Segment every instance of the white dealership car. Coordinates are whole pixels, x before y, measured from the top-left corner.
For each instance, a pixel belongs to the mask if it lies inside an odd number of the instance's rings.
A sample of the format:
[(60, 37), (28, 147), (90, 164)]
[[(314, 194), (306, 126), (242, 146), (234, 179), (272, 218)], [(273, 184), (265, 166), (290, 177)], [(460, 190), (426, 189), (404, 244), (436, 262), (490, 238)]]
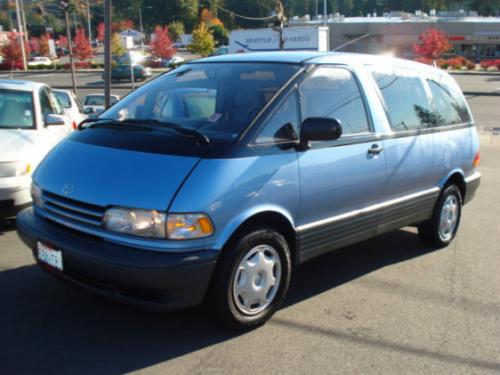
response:
[(20, 209), (31, 204), (30, 186), (32, 172), (47, 153), (54, 146), (71, 131), (70, 121), (50, 87), (42, 83), (16, 80), (0, 80), (0, 219), (14, 216)]
[(37, 56), (38, 57), (34, 57), (28, 62), (28, 66), (31, 67), (50, 66), (54, 65), (53, 64), (53, 62), (49, 57)]
[[(104, 111), (105, 107), (105, 98), (104, 94), (98, 93), (93, 93), (88, 95), (84, 98), (83, 105), (83, 113), (91, 117), (97, 117), (100, 113)], [(113, 105), (121, 99), (118, 95), (110, 95), (110, 104)]]
[(69, 116), (73, 130), (74, 128), (75, 130), (80, 122), (88, 117), (83, 113), (83, 109), (80, 103), (72, 91), (67, 90), (53, 89), (54, 92), (57, 98), (64, 109), (66, 114)]

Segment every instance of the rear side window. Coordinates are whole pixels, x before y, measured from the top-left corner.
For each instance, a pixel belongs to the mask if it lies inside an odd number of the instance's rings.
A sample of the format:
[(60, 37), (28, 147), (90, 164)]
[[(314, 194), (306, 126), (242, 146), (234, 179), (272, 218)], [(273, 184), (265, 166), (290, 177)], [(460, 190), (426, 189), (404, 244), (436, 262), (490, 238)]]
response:
[(339, 120), (342, 126), (343, 135), (369, 132), (369, 125), (365, 108), (359, 87), (353, 75), (349, 70), (342, 68), (324, 66), (316, 69), (304, 80), (300, 86), (301, 106), (303, 119), (310, 117), (325, 117)]
[(470, 122), (471, 120), (464, 98), (459, 88), (449, 79), (444, 78), (438, 79), (430, 79), (428, 82), (431, 92), (433, 100), (433, 104), (438, 118), (439, 125), (443, 126)]
[(397, 70), (376, 68), (372, 70), (372, 75), (380, 91), (386, 106), (391, 127), (395, 131), (404, 131), (438, 126), (438, 120), (431, 106), (423, 84), (420, 78), (412, 71), (404, 69)]

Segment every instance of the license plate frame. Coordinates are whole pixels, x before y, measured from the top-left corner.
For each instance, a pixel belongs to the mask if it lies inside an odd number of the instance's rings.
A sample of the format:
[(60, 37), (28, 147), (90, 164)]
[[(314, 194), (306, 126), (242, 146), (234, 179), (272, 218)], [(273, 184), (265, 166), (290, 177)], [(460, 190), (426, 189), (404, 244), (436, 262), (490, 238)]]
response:
[(63, 261), (63, 255), (61, 250), (57, 250), (50, 246), (39, 241), (37, 243), (37, 259), (42, 265), (58, 271), (62, 272), (64, 268)]

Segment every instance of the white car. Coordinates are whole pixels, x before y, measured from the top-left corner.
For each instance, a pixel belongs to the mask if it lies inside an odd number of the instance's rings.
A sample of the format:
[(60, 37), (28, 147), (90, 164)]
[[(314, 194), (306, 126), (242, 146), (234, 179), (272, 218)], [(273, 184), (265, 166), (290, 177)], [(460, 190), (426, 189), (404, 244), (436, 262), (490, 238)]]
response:
[[(105, 107), (105, 98), (104, 94), (96, 93), (89, 94), (84, 98), (83, 105), (83, 113), (91, 117), (97, 117), (100, 113), (104, 111)], [(113, 105), (121, 99), (118, 95), (110, 95), (110, 104)]]
[(80, 103), (76, 97), (74, 93), (68, 90), (61, 90), (53, 90), (57, 98), (64, 109), (66, 114), (69, 116), (73, 130), (77, 128), (78, 124), (88, 117), (83, 113), (83, 109)]
[(42, 83), (26, 81), (10, 80), (0, 80), (0, 218), (12, 217), (21, 209), (31, 204), (30, 186), (31, 182), (31, 174), (42, 159), (57, 143), (71, 131), (70, 121), (50, 87)]
[(48, 57), (38, 56), (40, 57), (34, 57), (28, 62), (28, 66), (31, 67), (48, 66), (52, 66), (53, 64), (52, 60)]

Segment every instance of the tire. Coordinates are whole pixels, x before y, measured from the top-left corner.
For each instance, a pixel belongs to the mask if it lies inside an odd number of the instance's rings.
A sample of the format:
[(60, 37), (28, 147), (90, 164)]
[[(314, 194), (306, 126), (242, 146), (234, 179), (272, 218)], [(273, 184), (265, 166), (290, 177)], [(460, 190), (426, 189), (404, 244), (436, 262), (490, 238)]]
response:
[[(440, 248), (445, 247), (453, 240), (457, 232), (460, 222), (462, 207), (462, 196), (459, 188), (455, 185), (447, 185), (443, 190), (437, 202), (431, 219), (418, 225), (418, 233), (424, 243)], [(444, 220), (446, 214), (448, 220)], [(443, 215), (443, 221), (441, 220)]]
[(226, 247), (218, 262), (211, 285), (208, 302), (213, 305), (216, 317), (225, 324), (240, 330), (248, 330), (263, 325), (281, 306), (286, 296), (291, 278), (292, 266), (289, 247), (284, 237), (273, 229), (266, 227), (254, 227), (239, 236)]

